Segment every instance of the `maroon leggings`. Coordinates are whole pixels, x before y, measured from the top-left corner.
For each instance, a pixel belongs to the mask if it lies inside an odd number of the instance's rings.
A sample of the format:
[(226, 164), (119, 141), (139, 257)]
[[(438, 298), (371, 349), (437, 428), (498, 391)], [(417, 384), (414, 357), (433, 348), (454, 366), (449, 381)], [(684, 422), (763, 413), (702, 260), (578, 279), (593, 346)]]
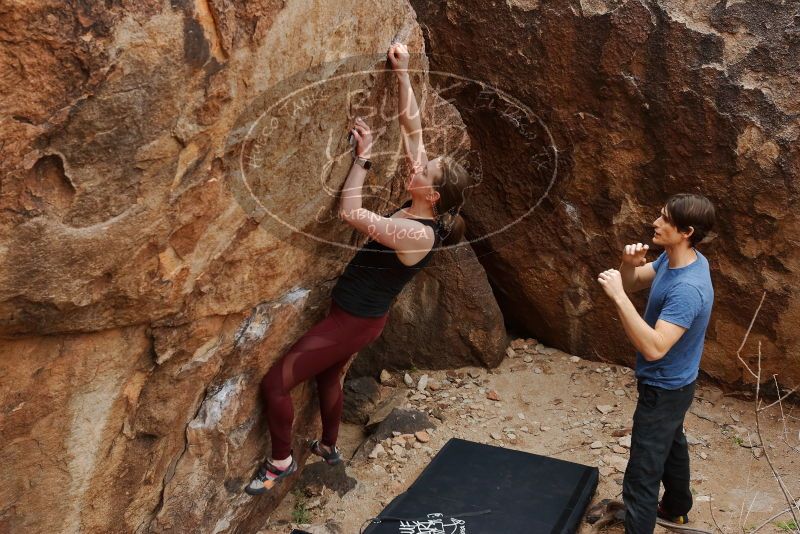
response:
[(294, 413), (290, 392), (298, 384), (311, 378), (316, 377), (323, 432), (321, 442), (329, 447), (335, 445), (338, 434), (342, 408), (343, 395), (341, 379), (344, 368), (352, 355), (379, 337), (387, 319), (387, 315), (376, 318), (355, 316), (345, 311), (332, 301), (328, 315), (298, 340), (279, 361), (275, 363), (262, 380), (261, 387), (266, 403), (267, 416), (272, 446), (272, 458), (279, 461), (291, 455), (291, 436)]

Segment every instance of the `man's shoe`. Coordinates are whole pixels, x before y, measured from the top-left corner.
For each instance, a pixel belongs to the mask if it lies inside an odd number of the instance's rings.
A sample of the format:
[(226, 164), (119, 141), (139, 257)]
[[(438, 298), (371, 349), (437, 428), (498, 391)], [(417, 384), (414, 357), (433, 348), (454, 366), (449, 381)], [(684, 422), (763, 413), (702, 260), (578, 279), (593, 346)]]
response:
[(660, 502), (657, 509), (657, 517), (676, 524), (680, 525), (684, 525), (689, 523), (689, 519), (687, 515), (672, 516), (667, 514), (664, 510)]

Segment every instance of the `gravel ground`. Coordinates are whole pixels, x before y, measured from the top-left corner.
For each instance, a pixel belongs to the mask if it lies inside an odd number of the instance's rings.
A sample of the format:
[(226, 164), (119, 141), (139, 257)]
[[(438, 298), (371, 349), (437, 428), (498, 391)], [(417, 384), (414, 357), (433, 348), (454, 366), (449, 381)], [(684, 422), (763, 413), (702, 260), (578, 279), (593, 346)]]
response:
[[(536, 453), (599, 467), (601, 476), (595, 499), (621, 498), (621, 481), (627, 461), (631, 420), (636, 400), (635, 380), (631, 368), (586, 360), (538, 344), (533, 340), (514, 340), (502, 365), (494, 370), (467, 368), (452, 371), (408, 372), (410, 382), (399, 373), (383, 377), (382, 398), (396, 397), (401, 407), (413, 408), (429, 414), (438, 427), (419, 435), (395, 436), (380, 444), (383, 450), (377, 457), (350, 461), (332, 477), (350, 479), (351, 490), (343, 494), (341, 482), (321, 480), (309, 482), (285, 499), (266, 524), (261, 534), (287, 533), (300, 521), (312, 533), (357, 533), (364, 521), (377, 515), (392, 498), (406, 490), (445, 442), (454, 437)], [(723, 533), (750, 532), (788, 506), (757, 441), (753, 401), (726, 396), (716, 387), (701, 383), (685, 425), (690, 444), (695, 505), (690, 515), (694, 526), (715, 530), (715, 523)], [(766, 450), (795, 500), (800, 497), (800, 408), (783, 403), (760, 413)], [(339, 445), (349, 459), (366, 438), (360, 426), (343, 424)], [(788, 532), (779, 524), (792, 518), (786, 514), (766, 524), (759, 532)], [(428, 384), (421, 393), (417, 387), (421, 379)], [(610, 527), (605, 532), (622, 532), (622, 528)]]

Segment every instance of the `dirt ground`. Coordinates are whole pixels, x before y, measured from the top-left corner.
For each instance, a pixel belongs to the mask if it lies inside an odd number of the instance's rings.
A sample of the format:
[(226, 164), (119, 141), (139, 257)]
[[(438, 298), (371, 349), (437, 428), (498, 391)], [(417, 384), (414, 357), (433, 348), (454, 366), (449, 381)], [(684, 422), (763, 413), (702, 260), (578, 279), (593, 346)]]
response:
[[(515, 340), (511, 354), (496, 370), (465, 368), (454, 371), (410, 372), (415, 388), (407, 386), (396, 372), (382, 388), (382, 396), (402, 395), (402, 405), (439, 416), (426, 444), (410, 436), (408, 445), (398, 452), (388, 440), (383, 448), (391, 452), (375, 458), (348, 462), (343, 472), (356, 481), (353, 489), (341, 496), (330, 488), (298, 489), (286, 499), (270, 518), (261, 534), (287, 533), (301, 521), (305, 530), (316, 533), (357, 533), (365, 520), (378, 515), (385, 505), (405, 490), (451, 436), (525, 451), (600, 467), (600, 480), (593, 503), (603, 498), (621, 499), (621, 484), (628, 453), (626, 440), (636, 400), (635, 380), (631, 368), (586, 360), (536, 344), (535, 340)], [(789, 513), (768, 520), (788, 505), (758, 443), (753, 401), (726, 396), (716, 387), (701, 383), (685, 423), (690, 449), (695, 506), (689, 515), (693, 526), (724, 533), (775, 532), (791, 532)], [(784, 403), (761, 412), (761, 426), (767, 453), (794, 499), (800, 499), (800, 407)], [(366, 438), (360, 426), (344, 424), (339, 445), (348, 459)], [(423, 394), (416, 387), (423, 374), (430, 378)], [(621, 533), (620, 527), (610, 527), (603, 532)], [(392, 442), (404, 444), (402, 436)], [(667, 531), (657, 526), (656, 533)]]

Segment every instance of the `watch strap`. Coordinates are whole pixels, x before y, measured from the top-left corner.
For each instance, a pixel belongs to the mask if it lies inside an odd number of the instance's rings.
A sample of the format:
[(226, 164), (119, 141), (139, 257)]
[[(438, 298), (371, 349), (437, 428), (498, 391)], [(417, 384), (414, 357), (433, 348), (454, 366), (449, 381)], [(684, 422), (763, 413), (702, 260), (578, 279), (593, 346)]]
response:
[(360, 156), (356, 156), (354, 162), (366, 170), (370, 169), (372, 164), (370, 160), (366, 158), (364, 158)]

